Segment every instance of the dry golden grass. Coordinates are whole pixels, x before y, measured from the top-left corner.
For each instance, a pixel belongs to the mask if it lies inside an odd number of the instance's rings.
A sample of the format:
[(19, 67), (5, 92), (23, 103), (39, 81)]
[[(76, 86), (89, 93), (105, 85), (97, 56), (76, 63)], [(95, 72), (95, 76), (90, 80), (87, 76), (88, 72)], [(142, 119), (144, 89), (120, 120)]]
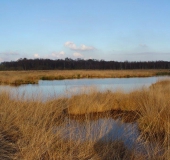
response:
[(143, 131), (147, 133), (151, 132), (157, 134), (164, 136), (165, 134), (169, 136), (170, 134), (170, 109), (170, 80), (162, 80), (164, 81), (159, 81), (151, 86), (150, 89), (142, 91), (139, 98), (138, 97), (138, 102), (137, 102), (141, 116), (142, 117), (138, 120), (139, 126), (139, 128)]
[[(98, 147), (98, 143), (94, 140), (81, 142), (83, 141), (81, 139), (77, 140), (72, 139), (73, 135), (70, 127), (69, 139), (64, 139), (63, 135), (67, 130), (65, 119), (66, 114), (67, 103), (68, 103), (67, 99), (61, 99), (48, 101), (44, 103), (37, 100), (36, 102), (25, 101), (11, 100), (8, 93), (2, 92), (4, 93), (0, 93), (0, 144), (0, 159), (19, 159), (30, 160), (41, 159), (45, 160), (54, 159), (60, 160), (71, 159), (90, 159), (90, 158), (99, 160), (107, 157), (107, 159), (116, 159), (114, 158), (125, 159), (131, 157), (134, 153), (126, 148), (123, 143), (118, 141), (107, 144), (102, 144), (105, 149), (104, 154), (100, 155), (100, 150), (104, 151)], [(60, 126), (60, 130), (54, 131), (54, 126)], [(100, 137), (100, 133), (97, 133), (96, 137)], [(111, 151), (114, 151), (114, 154), (110, 155)]]
[(98, 92), (94, 90), (94, 91), (92, 90), (91, 92), (87, 94), (83, 93), (78, 95), (72, 96), (68, 101), (68, 113), (71, 114), (77, 115), (78, 114), (84, 114), (89, 113), (104, 112), (114, 110), (131, 111), (135, 111), (137, 106), (136, 107), (135, 99), (138, 95), (137, 96), (138, 91), (135, 91), (128, 94), (123, 92), (124, 91), (118, 91), (114, 93), (110, 92), (111, 91), (102, 92)]
[[(87, 94), (83, 93), (69, 98), (61, 98), (42, 102), (39, 100), (27, 101), (15, 100), (10, 98), (9, 93), (5, 92), (0, 92), (0, 159), (4, 159), (44, 160), (55, 159), (59, 160), (70, 159), (91, 159), (100, 160), (107, 159), (142, 159), (140, 160), (149, 159), (149, 160), (156, 159), (169, 159), (170, 157), (169, 149), (170, 145), (170, 119), (169, 121), (170, 111), (169, 109), (170, 105), (170, 81), (166, 80), (152, 85), (150, 88), (145, 88), (136, 90), (129, 93), (120, 92), (114, 92), (114, 93), (107, 91), (102, 93), (95, 91), (93, 91)], [(141, 133), (138, 140), (146, 143), (153, 142), (154, 147), (148, 149), (146, 146), (144, 153), (136, 152), (135, 150), (126, 148), (123, 142), (119, 140), (109, 143), (95, 140), (98, 138), (100, 139), (103, 131), (98, 129), (98, 133), (96, 135), (96, 139), (83, 141), (81, 138), (74, 140), (74, 133), (72, 132), (72, 128), (69, 128), (70, 132), (66, 133), (68, 129), (67, 120), (68, 113), (74, 115), (78, 115), (81, 117), (82, 114), (111, 111), (115, 110), (119, 111), (121, 110), (125, 112), (132, 111), (138, 115), (137, 122), (141, 131)], [(54, 132), (54, 126), (59, 127), (60, 128)], [(158, 147), (156, 146), (155, 141), (160, 141)], [(68, 138), (64, 138), (64, 133), (68, 134)], [(86, 123), (90, 123), (86, 115)]]
[(50, 71), (0, 71), (0, 84), (9, 84), (13, 85), (30, 84), (35, 84), (39, 82), (37, 81), (41, 79), (44, 80), (59, 80), (66, 79), (85, 78), (119, 78), (128, 77), (126, 78), (135, 77), (148, 77), (160, 75), (170, 75), (170, 71), (168, 70), (52, 70)]

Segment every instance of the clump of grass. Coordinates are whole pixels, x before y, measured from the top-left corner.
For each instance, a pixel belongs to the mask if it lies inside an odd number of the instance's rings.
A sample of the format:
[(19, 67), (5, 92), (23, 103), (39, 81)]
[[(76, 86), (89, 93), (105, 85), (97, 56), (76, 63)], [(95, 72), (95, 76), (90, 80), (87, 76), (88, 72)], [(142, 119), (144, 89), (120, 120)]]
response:
[(114, 110), (131, 111), (135, 111), (137, 110), (137, 106), (135, 100), (139, 95), (139, 93), (137, 90), (127, 94), (127, 93), (124, 92), (120, 90), (121, 91), (113, 92), (109, 91), (101, 92), (94, 90), (90, 90), (90, 92), (88, 93), (84, 93), (77, 95), (71, 97), (68, 101), (68, 110), (69, 114), (78, 114), (95, 113), (104, 112)]
[(0, 133), (0, 159), (5, 160), (10, 160), (14, 159), (14, 155), (15, 155), (17, 151), (18, 153), (16, 145), (8, 141), (8, 138), (7, 140), (5, 136), (4, 138), (4, 133)]
[(170, 103), (170, 98), (169, 100), (170, 94), (170, 81), (168, 80), (162, 80), (164, 81), (159, 81), (151, 86), (149, 90), (143, 90), (141, 93), (141, 95), (138, 99), (138, 103), (139, 109), (141, 116), (138, 121), (139, 125), (139, 128), (145, 133), (152, 133), (153, 136), (163, 137), (163, 136), (167, 135), (167, 132), (169, 135), (170, 123), (170, 109), (169, 111)]

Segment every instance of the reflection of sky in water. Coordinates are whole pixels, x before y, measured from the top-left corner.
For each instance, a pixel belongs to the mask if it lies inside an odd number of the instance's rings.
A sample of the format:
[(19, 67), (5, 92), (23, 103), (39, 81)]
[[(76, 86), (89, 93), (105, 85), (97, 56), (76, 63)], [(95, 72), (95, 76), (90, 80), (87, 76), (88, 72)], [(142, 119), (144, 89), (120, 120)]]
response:
[(54, 133), (56, 133), (58, 129), (59, 130), (64, 130), (65, 128), (65, 132), (62, 133), (63, 138), (68, 139), (71, 137), (72, 140), (79, 140), (81, 139), (83, 141), (98, 141), (109, 142), (117, 140), (122, 140), (127, 147), (134, 147), (136, 141), (138, 136), (139, 136), (139, 132), (136, 123), (125, 123), (120, 120), (119, 119), (115, 120), (111, 118), (104, 118), (106, 119), (101, 119), (94, 121), (89, 121), (89, 124), (87, 121), (83, 123), (81, 121), (81, 123), (75, 120), (70, 120), (62, 129), (61, 125), (60, 127), (54, 127)]
[(148, 77), (146, 78), (115, 78), (95, 79), (79, 79), (65, 80), (45, 81), (40, 80), (38, 85), (30, 85), (32, 84), (27, 85), (23, 85), (18, 87), (4, 86), (0, 86), (0, 90), (5, 89), (10, 90), (11, 94), (16, 96), (17, 95), (18, 97), (23, 96), (26, 98), (34, 98), (32, 99), (38, 98), (42, 98), (43, 100), (47, 99), (51, 97), (51, 98), (63, 95), (68, 96), (82, 92), (86, 92), (91, 88), (96, 89), (101, 91), (108, 90), (116, 90), (120, 89), (125, 91), (127, 92), (136, 88), (139, 88), (145, 86), (147, 87), (153, 83), (154, 83), (158, 80), (166, 77)]
[(91, 141), (96, 143), (97, 144), (107, 145), (111, 142), (119, 141), (120, 140), (125, 146), (126, 147), (130, 149), (135, 149), (135, 151), (139, 151), (143, 153), (148, 153), (149, 150), (153, 150), (157, 148), (157, 149), (161, 147), (157, 141), (152, 142), (146, 141), (140, 138), (140, 133), (138, 129), (137, 123), (128, 123), (122, 122), (120, 118), (116, 120), (108, 117), (109, 118), (101, 118), (97, 120), (89, 120), (87, 118), (84, 122), (67, 118), (65, 118), (65, 123), (61, 126), (54, 126), (53, 130), (53, 134), (57, 134), (58, 130), (59, 131), (61, 138), (68, 140), (72, 140), (84, 142)]

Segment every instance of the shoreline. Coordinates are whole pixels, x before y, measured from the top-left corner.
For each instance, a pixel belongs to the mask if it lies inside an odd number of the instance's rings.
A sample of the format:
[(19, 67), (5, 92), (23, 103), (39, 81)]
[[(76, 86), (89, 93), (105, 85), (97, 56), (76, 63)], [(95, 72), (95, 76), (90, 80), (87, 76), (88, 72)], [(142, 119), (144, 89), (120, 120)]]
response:
[(38, 81), (41, 80), (56, 80), (75, 79), (82, 79), (89, 78), (87, 79), (100, 78), (128, 78), (143, 77), (166, 76), (170, 76), (170, 71), (169, 69), (161, 70), (156, 69), (154, 70), (53, 70), (25, 71), (0, 71), (0, 85), (10, 85), (17, 86), (25, 84), (38, 84)]

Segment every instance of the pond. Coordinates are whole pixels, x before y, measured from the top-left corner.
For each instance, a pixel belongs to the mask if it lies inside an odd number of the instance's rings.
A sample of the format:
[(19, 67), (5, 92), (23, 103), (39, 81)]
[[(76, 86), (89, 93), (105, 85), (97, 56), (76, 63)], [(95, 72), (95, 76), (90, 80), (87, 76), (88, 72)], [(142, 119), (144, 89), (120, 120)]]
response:
[(93, 143), (95, 141), (94, 148), (98, 146), (98, 145), (102, 145), (103, 149), (107, 148), (109, 144), (113, 144), (114, 142), (118, 142), (123, 143), (124, 147), (131, 149), (138, 152), (138, 151), (144, 153), (142, 154), (146, 154), (148, 150), (154, 149), (159, 147), (159, 142), (155, 141), (146, 143), (145, 139), (142, 139), (136, 120), (132, 120), (132, 121), (127, 120), (127, 116), (130, 116), (130, 114), (134, 114), (128, 112), (127, 115), (120, 113), (119, 116), (114, 117), (116, 115), (108, 112), (106, 113), (101, 113), (88, 115), (80, 116), (71, 116), (69, 115), (64, 118), (63, 123), (63, 124), (58, 126), (54, 126), (53, 131), (54, 135), (55, 134), (62, 131), (61, 138), (65, 140), (76, 141), (80, 142), (81, 143), (89, 141)]
[(45, 100), (51, 98), (55, 98), (59, 96), (69, 96), (80, 93), (81, 92), (85, 92), (91, 89), (95, 89), (101, 91), (109, 90), (113, 91), (118, 90), (123, 90), (126, 92), (142, 87), (147, 87), (159, 80), (164, 79), (170, 77), (161, 76), (163, 77), (157, 77), (137, 78), (118, 78), (90, 79), (86, 79), (58, 80), (50, 81), (44, 80), (40, 80), (38, 84), (36, 85), (29, 84), (27, 85), (22, 85), (17, 87), (11, 86), (0, 86), (0, 90), (10, 90), (10, 93), (18, 97), (24, 97), (27, 99), (29, 98), (34, 99), (39, 98)]
[[(115, 120), (110, 117), (102, 118), (101, 117), (97, 120), (87, 120), (87, 119), (83, 122), (82, 120), (81, 122), (77, 120), (72, 119), (70, 120), (68, 119), (69, 122), (63, 127), (68, 129), (61, 135), (66, 139), (68, 139), (70, 136), (71, 135), (72, 140), (80, 140), (80, 138), (82, 142), (85, 141), (89, 140), (90, 141), (104, 141), (106, 142), (118, 140), (122, 140), (128, 148), (131, 145), (135, 146), (134, 145), (135, 141), (139, 135), (139, 132), (137, 128), (137, 124), (135, 123), (126, 123), (121, 121), (121, 119), (117, 119)], [(61, 126), (59, 127), (54, 128), (54, 133), (58, 131), (56, 130), (61, 130)]]

